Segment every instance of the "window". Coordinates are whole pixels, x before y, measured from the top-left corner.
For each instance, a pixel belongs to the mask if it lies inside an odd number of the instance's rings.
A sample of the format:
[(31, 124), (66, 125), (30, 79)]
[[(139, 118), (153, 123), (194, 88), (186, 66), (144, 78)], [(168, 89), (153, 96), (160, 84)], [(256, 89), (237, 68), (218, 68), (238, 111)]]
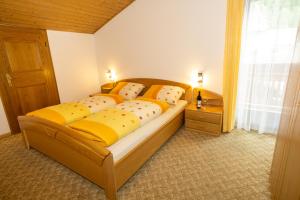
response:
[(239, 72), (236, 123), (237, 128), (242, 128), (248, 130), (256, 130), (261, 133), (276, 133), (278, 129), (289, 69), (291, 63), (300, 16), (300, 0), (246, 0), (246, 5), (243, 26), (243, 32)]

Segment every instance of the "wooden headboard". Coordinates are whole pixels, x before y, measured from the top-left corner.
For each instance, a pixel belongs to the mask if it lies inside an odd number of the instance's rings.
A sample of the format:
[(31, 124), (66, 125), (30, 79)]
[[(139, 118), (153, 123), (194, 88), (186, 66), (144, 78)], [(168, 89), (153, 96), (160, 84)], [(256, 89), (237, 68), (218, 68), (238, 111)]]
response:
[[(178, 86), (184, 89), (185, 90), (185, 94), (180, 98), (190, 102), (192, 98), (192, 89), (190, 85), (173, 81), (160, 79), (146, 78), (127, 78), (129, 79), (125, 79), (117, 81), (117, 83), (120, 82), (131, 82), (140, 83), (145, 85), (145, 87), (141, 93), (140, 95), (142, 95), (153, 85), (167, 85)], [(109, 86), (109, 84), (105, 84), (105, 85)]]

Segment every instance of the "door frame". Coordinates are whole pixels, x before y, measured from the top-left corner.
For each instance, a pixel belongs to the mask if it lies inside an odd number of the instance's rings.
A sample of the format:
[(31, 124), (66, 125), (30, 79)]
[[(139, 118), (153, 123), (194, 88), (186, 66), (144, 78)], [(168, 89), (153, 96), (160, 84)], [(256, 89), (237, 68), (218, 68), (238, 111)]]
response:
[[(7, 90), (7, 87), (4, 86), (8, 84), (7, 81), (6, 76), (0, 68), (0, 95), (9, 126), (11, 133), (11, 134), (15, 134), (20, 133), (19, 125), (16, 122), (15, 116), (12, 103), (10, 102), (9, 93)], [(47, 56), (48, 64), (49, 64), (51, 68), (51, 72), (54, 80), (52, 80), (55, 85), (55, 88), (56, 94), (52, 94), (58, 97), (57, 98), (58, 102), (60, 102), (60, 99), (57, 84), (54, 68), (50, 51), (48, 38), (46, 30), (42, 29), (38, 29), (24, 28), (15, 27), (0, 25), (0, 30), (7, 31), (28, 32), (41, 32), (41, 35), (45, 42), (45, 48)], [(7, 61), (7, 58), (3, 57), (2, 60)], [(0, 47), (0, 51), (4, 51), (4, 49)], [(6, 53), (1, 53), (0, 56), (4, 55)]]

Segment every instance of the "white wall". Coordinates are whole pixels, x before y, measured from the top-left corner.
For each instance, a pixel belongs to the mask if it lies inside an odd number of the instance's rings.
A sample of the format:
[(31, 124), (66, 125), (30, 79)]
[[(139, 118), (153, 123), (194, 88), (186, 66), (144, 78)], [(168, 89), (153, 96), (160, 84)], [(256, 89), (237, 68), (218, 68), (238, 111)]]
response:
[(0, 100), (0, 135), (10, 132), (9, 126), (7, 120), (3, 106), (1, 99)]
[(115, 69), (119, 78), (138, 77), (153, 77), (179, 81), (189, 83), (193, 71), (204, 71), (205, 77), (204, 87), (222, 94), (222, 88), (223, 58), (225, 38), (226, 8), (226, 0), (137, 0), (118, 15), (96, 33), (96, 49), (101, 83), (106, 82), (104, 72), (109, 68)]
[(98, 67), (97, 64), (95, 50), (95, 36), (92, 34), (86, 34), (66, 32), (54, 31), (47, 31), (51, 54), (55, 72), (61, 102), (64, 102), (78, 100), (98, 91), (100, 86), (99, 85)]
[[(47, 31), (50, 48), (60, 96), (62, 102), (77, 100), (99, 90), (99, 84), (107, 81), (104, 74), (108, 68), (115, 69), (119, 78), (138, 77), (149, 77), (160, 78), (190, 83), (192, 71), (205, 71), (205, 87), (218, 93), (222, 93), (222, 72), (226, 14), (226, 0), (137, 0), (98, 31), (96, 35), (54, 31)], [(0, 134), (9, 132), (8, 126), (1, 102), (0, 103)]]

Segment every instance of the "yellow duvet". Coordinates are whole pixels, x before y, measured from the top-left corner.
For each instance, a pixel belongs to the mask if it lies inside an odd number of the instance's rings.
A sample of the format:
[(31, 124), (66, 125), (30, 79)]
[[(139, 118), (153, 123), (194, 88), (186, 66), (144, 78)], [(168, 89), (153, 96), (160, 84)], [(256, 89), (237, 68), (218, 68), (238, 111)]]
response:
[(117, 141), (121, 138), (127, 135), (143, 125), (157, 117), (168, 109), (169, 105), (167, 103), (156, 100), (144, 98), (137, 98), (139, 99), (124, 102), (119, 104), (113, 108), (109, 108), (96, 113), (86, 118), (73, 122), (69, 124), (70, 127), (79, 131), (83, 134), (85, 133), (87, 138), (95, 140), (102, 142), (105, 146), (109, 146)]
[(60, 124), (67, 124), (74, 121), (78, 120), (107, 108), (114, 106), (119, 103), (123, 102), (123, 98), (121, 96), (114, 94), (102, 94), (87, 98), (77, 102), (64, 103), (57, 105), (48, 107), (28, 113), (27, 116), (32, 116), (42, 118)]

